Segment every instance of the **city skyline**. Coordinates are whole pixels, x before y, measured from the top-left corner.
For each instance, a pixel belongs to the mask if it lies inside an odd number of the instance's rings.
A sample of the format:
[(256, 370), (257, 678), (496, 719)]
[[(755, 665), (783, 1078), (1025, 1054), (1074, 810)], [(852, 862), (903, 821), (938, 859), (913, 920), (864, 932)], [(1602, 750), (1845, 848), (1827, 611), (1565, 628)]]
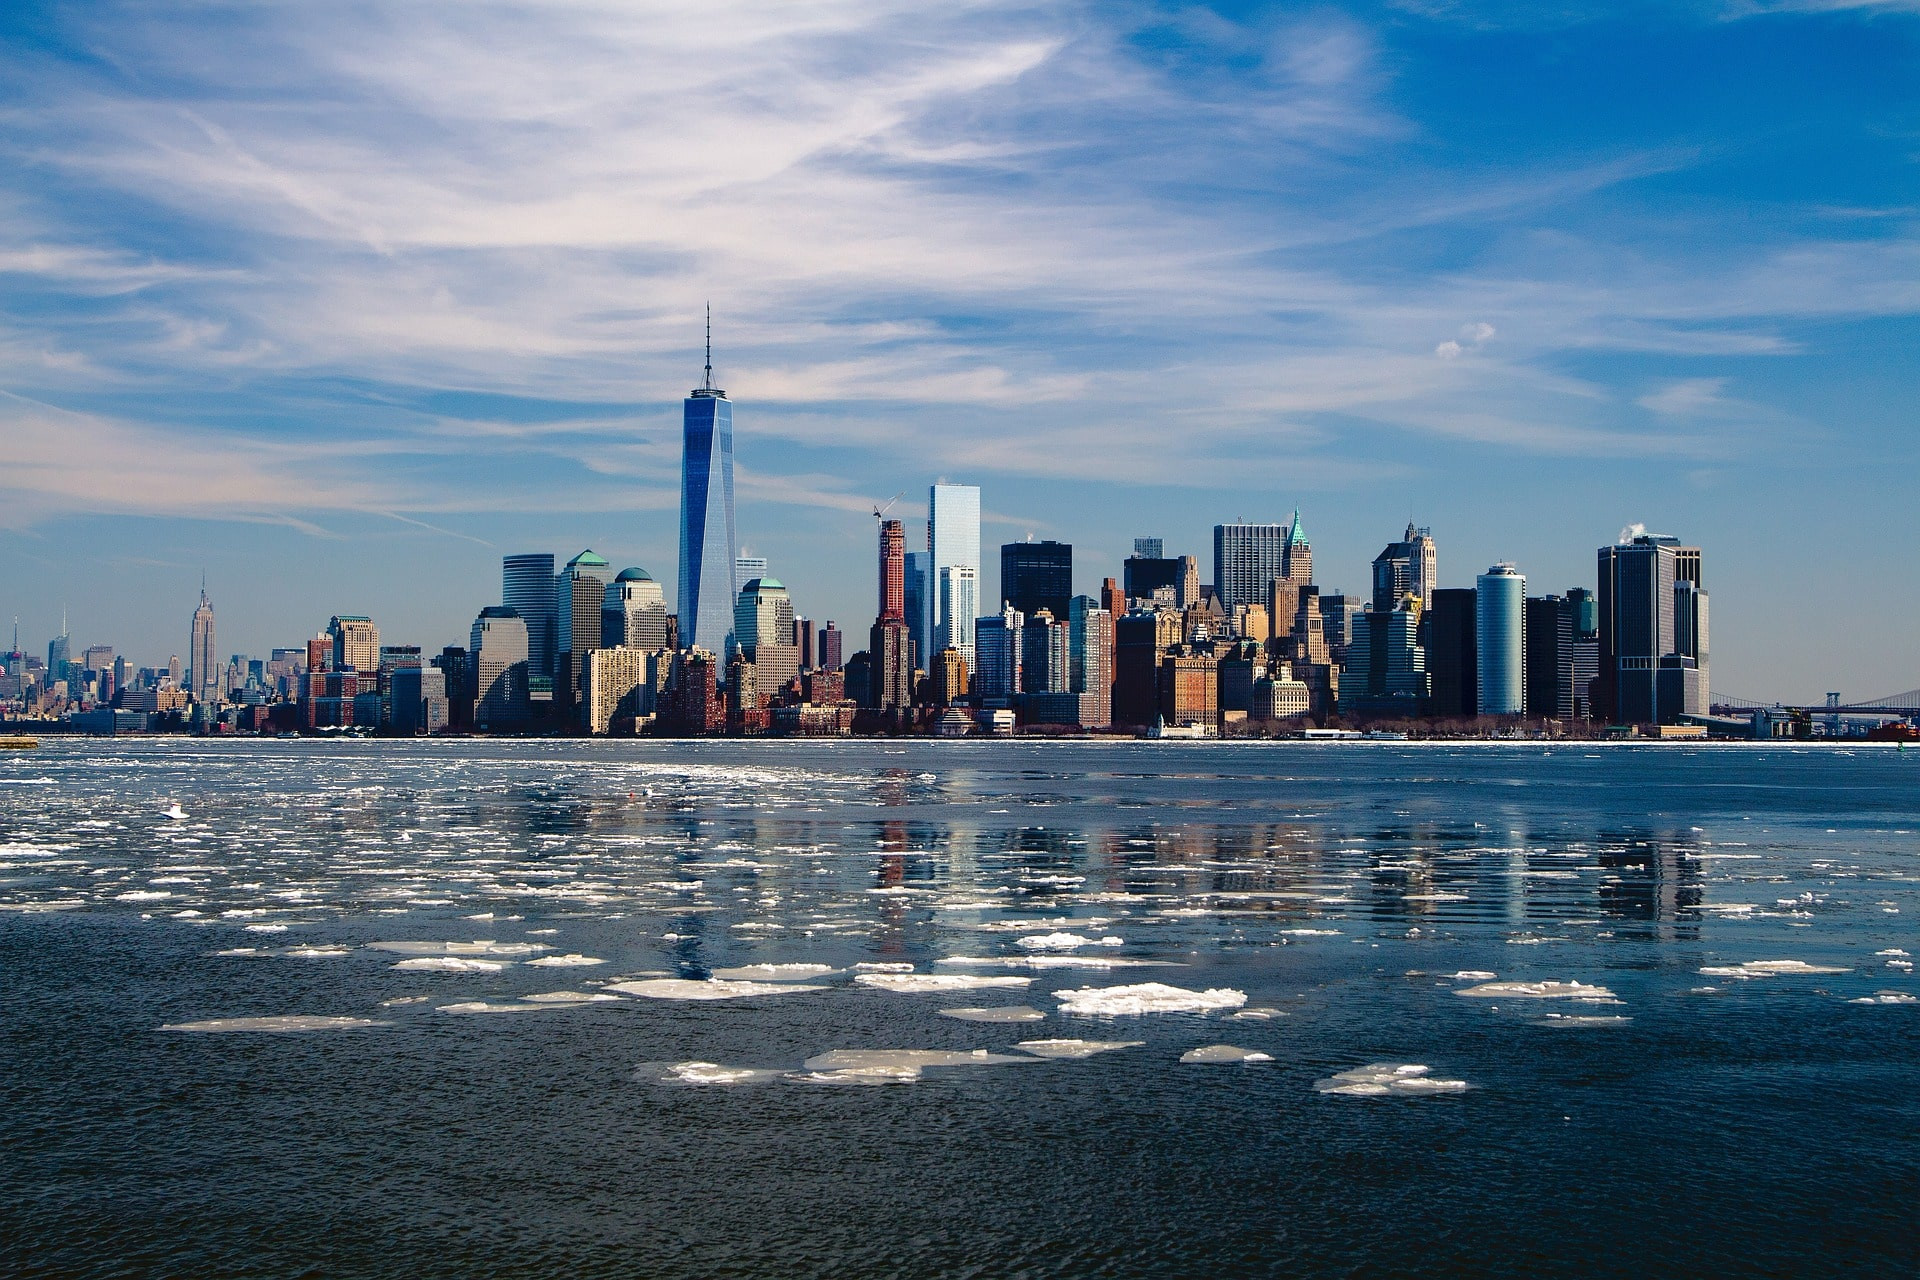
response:
[[(133, 8), (18, 6), (0, 21), (16, 162), (0, 181), (18, 211), (1, 243), (0, 425), (15, 459), (0, 480), (0, 612), (45, 641), (66, 603), (76, 644), (111, 643), (153, 665), (174, 652), (204, 566), (225, 652), (265, 653), (348, 609), (422, 643), (463, 636), (500, 556), (539, 546), (674, 575), (681, 407), (707, 298), (727, 327), (725, 382), (739, 401), (739, 543), (760, 549), (807, 615), (864, 627), (870, 506), (945, 475), (983, 489), (982, 542), (1071, 541), (1079, 591), (1092, 591), (1146, 532), (1204, 561), (1213, 524), (1307, 517), (1321, 583), (1358, 592), (1378, 540), (1407, 520), (1436, 530), (1444, 588), (1511, 560), (1544, 592), (1592, 584), (1592, 549), (1633, 523), (1713, 547), (1719, 693), (1799, 699), (1910, 688), (1904, 645), (1920, 615), (1876, 514), (1904, 502), (1920, 277), (1907, 85), (1920, 28), (1908, 4), (1697, 4), (1656, 9), (1398, 4), (1192, 11), (977, 8), (962, 20), (867, 6), (701, 19), (555, 10), (535, 33), (507, 8), (464, 23), (398, 9), (379, 40), (350, 14), (261, 10), (215, 26)], [(982, 564), (981, 615), (999, 595)]]

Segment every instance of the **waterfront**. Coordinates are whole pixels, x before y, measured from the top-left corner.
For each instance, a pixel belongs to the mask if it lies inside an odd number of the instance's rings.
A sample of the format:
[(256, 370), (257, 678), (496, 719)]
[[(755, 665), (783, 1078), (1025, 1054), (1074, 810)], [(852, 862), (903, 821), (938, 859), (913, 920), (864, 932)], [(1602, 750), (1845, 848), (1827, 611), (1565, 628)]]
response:
[[(54, 742), (0, 762), (0, 951), (5, 973), (5, 1271), (65, 1275), (470, 1275), (1907, 1274), (1913, 1263), (1920, 988), (1911, 978), (1920, 848), (1913, 753), (1762, 746), (820, 742), (206, 742)], [(1221, 996), (1209, 1013), (1071, 1014), (1057, 993), (1152, 983)], [(848, 1073), (819, 1054), (863, 1050), (989, 1051), (995, 1062)], [(1340, 1092), (1339, 1074), (1389, 1062), (1466, 1088)], [(786, 989), (696, 1002), (647, 984), (716, 975)], [(1020, 1041), (1141, 1042), (1079, 1058), (1042, 1058)], [(296, 1017), (356, 1023), (274, 1035), (232, 1020)], [(1178, 1060), (1223, 1043), (1272, 1059), (1223, 1065)], [(891, 990), (940, 975), (1002, 981), (952, 990)], [(1019, 1022), (969, 1021), (942, 1010), (1030, 1008)]]

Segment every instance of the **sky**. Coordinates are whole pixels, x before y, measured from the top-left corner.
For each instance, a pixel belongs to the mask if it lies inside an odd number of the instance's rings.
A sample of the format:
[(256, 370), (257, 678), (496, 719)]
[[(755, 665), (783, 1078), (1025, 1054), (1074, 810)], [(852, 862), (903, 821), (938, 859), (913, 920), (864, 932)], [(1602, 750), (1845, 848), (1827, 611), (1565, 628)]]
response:
[(75, 648), (107, 642), (143, 666), (183, 653), (204, 571), (224, 654), (298, 644), (339, 612), (373, 615), (386, 643), (463, 644), (475, 612), (499, 599), (502, 554), (591, 549), (673, 583), (681, 398), (701, 380), (702, 307), (713, 305), (715, 381), (734, 398), (740, 531), (808, 615), (863, 634), (874, 613), (874, 507), (901, 493), (910, 547), (923, 545), (926, 485), (939, 478), (982, 486), (988, 593), (1000, 543), (1031, 535), (1075, 544), (1077, 588), (1094, 592), (1143, 534), (1209, 564), (1214, 523), (1303, 517), (1323, 589), (1365, 589), (1370, 559), (1410, 521), (1433, 528), (1444, 587), (1512, 560), (1536, 595), (1594, 583), (1596, 550), (1636, 523), (1703, 546), (1716, 695), (1867, 698), (1920, 686), (1920, 578), (1912, 538), (1920, 352), (1920, 0), (1444, 0), (1220, 6), (834, 0), (672, 3), (337, 0), (331, 4), (13, 0), (0, 11), (0, 625), (18, 614), (23, 648), (41, 652), (66, 609)]

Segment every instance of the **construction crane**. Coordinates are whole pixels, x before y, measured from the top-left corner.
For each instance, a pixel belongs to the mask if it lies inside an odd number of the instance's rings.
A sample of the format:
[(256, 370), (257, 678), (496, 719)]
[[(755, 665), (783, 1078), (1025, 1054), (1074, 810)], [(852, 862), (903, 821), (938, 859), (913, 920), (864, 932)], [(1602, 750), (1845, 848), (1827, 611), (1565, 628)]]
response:
[(899, 491), (882, 506), (876, 506), (872, 513), (876, 520), (883, 520), (886, 514), (904, 495), (904, 491)]

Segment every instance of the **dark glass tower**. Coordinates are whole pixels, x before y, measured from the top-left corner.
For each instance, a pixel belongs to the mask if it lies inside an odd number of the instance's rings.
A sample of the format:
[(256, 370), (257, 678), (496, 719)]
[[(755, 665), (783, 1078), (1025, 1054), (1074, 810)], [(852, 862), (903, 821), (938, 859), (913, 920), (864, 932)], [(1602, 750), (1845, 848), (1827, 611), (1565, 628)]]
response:
[(1072, 594), (1072, 545), (1048, 540), (1003, 544), (1001, 551), (1001, 584), (1002, 602), (1029, 616), (1044, 608), (1057, 619), (1067, 618)]
[(684, 402), (682, 481), (677, 608), (680, 639), (683, 646), (699, 645), (717, 653), (723, 652), (737, 593), (732, 414), (726, 392), (712, 385), (710, 312), (704, 386), (694, 389)]

